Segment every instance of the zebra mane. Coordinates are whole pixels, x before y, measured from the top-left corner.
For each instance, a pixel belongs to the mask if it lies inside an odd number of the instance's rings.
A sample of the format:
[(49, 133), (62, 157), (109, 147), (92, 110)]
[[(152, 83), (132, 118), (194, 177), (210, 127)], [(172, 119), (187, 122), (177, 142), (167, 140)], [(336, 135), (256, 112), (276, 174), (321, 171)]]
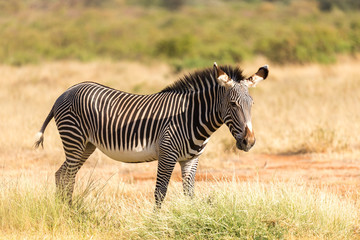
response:
[[(194, 72), (195, 73), (190, 73), (184, 76), (162, 90), (161, 92), (185, 92), (202, 90), (208, 86), (218, 85), (217, 81), (214, 81), (216, 75), (215, 70), (212, 66), (211, 68), (207, 68), (203, 70), (199, 70)], [(235, 81), (239, 82), (245, 78), (242, 73), (243, 71), (238, 67), (234, 67), (227, 65), (220, 67), (227, 75)], [(209, 84), (200, 83), (203, 81), (210, 81)]]

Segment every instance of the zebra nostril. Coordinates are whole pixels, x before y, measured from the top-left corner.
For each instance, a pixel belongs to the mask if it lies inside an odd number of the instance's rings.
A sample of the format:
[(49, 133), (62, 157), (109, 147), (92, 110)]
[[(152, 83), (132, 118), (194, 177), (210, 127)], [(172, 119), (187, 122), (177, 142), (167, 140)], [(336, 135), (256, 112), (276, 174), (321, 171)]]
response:
[(245, 147), (246, 146), (248, 142), (246, 141), (248, 140), (244, 139), (243, 138), (242, 143)]

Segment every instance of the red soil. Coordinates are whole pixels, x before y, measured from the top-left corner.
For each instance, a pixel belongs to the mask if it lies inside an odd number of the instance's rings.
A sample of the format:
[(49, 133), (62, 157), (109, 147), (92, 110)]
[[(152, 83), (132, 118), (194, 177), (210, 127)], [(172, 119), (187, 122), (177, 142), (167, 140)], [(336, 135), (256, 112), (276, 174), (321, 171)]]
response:
[[(196, 181), (228, 181), (235, 180), (240, 181), (255, 180), (261, 182), (268, 182), (276, 180), (299, 182), (299, 184), (307, 184), (331, 191), (337, 194), (343, 195), (344, 194), (359, 198), (360, 186), (360, 165), (358, 160), (352, 159), (330, 160), (313, 160), (313, 157), (304, 155), (244, 155), (235, 159), (228, 159), (223, 162), (221, 167), (210, 168), (209, 165), (202, 167), (200, 159), (200, 165), (196, 175)], [(152, 163), (144, 168), (132, 167), (123, 173), (120, 169), (118, 173), (124, 181), (138, 182), (139, 181), (155, 181), (157, 163)], [(175, 168), (171, 181), (181, 181), (181, 176), (180, 167)]]

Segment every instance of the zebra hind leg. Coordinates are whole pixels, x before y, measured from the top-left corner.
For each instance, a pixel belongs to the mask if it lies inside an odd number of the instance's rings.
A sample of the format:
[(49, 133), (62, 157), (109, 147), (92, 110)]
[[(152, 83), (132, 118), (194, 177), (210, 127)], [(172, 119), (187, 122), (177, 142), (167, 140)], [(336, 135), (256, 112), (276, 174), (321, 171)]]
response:
[(97, 148), (93, 144), (87, 143), (85, 147), (81, 147), (76, 151), (72, 150), (71, 152), (65, 150), (66, 157), (66, 161), (62, 165), (55, 174), (56, 188), (56, 197), (64, 201), (69, 203), (71, 206), (72, 200), (72, 196), (74, 188), (75, 182), (75, 177), (77, 173), (81, 167), (88, 158), (94, 151)]
[(198, 158), (194, 158), (196, 159), (193, 159), (185, 161), (181, 161), (179, 162), (181, 167), (182, 176), (183, 188), (184, 194), (187, 196), (192, 197), (194, 196), (194, 192), (195, 176), (198, 164)]

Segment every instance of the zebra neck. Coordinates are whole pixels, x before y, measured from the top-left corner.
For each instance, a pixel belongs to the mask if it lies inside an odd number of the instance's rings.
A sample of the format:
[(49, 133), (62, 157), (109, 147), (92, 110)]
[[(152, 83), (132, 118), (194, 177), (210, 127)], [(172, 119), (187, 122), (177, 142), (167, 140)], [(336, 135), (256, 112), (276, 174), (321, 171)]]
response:
[(221, 115), (221, 92), (217, 91), (220, 89), (201, 91), (193, 93), (189, 100), (188, 105), (188, 116), (191, 121), (192, 128), (197, 139), (202, 139), (204, 140), (210, 137), (223, 123)]

